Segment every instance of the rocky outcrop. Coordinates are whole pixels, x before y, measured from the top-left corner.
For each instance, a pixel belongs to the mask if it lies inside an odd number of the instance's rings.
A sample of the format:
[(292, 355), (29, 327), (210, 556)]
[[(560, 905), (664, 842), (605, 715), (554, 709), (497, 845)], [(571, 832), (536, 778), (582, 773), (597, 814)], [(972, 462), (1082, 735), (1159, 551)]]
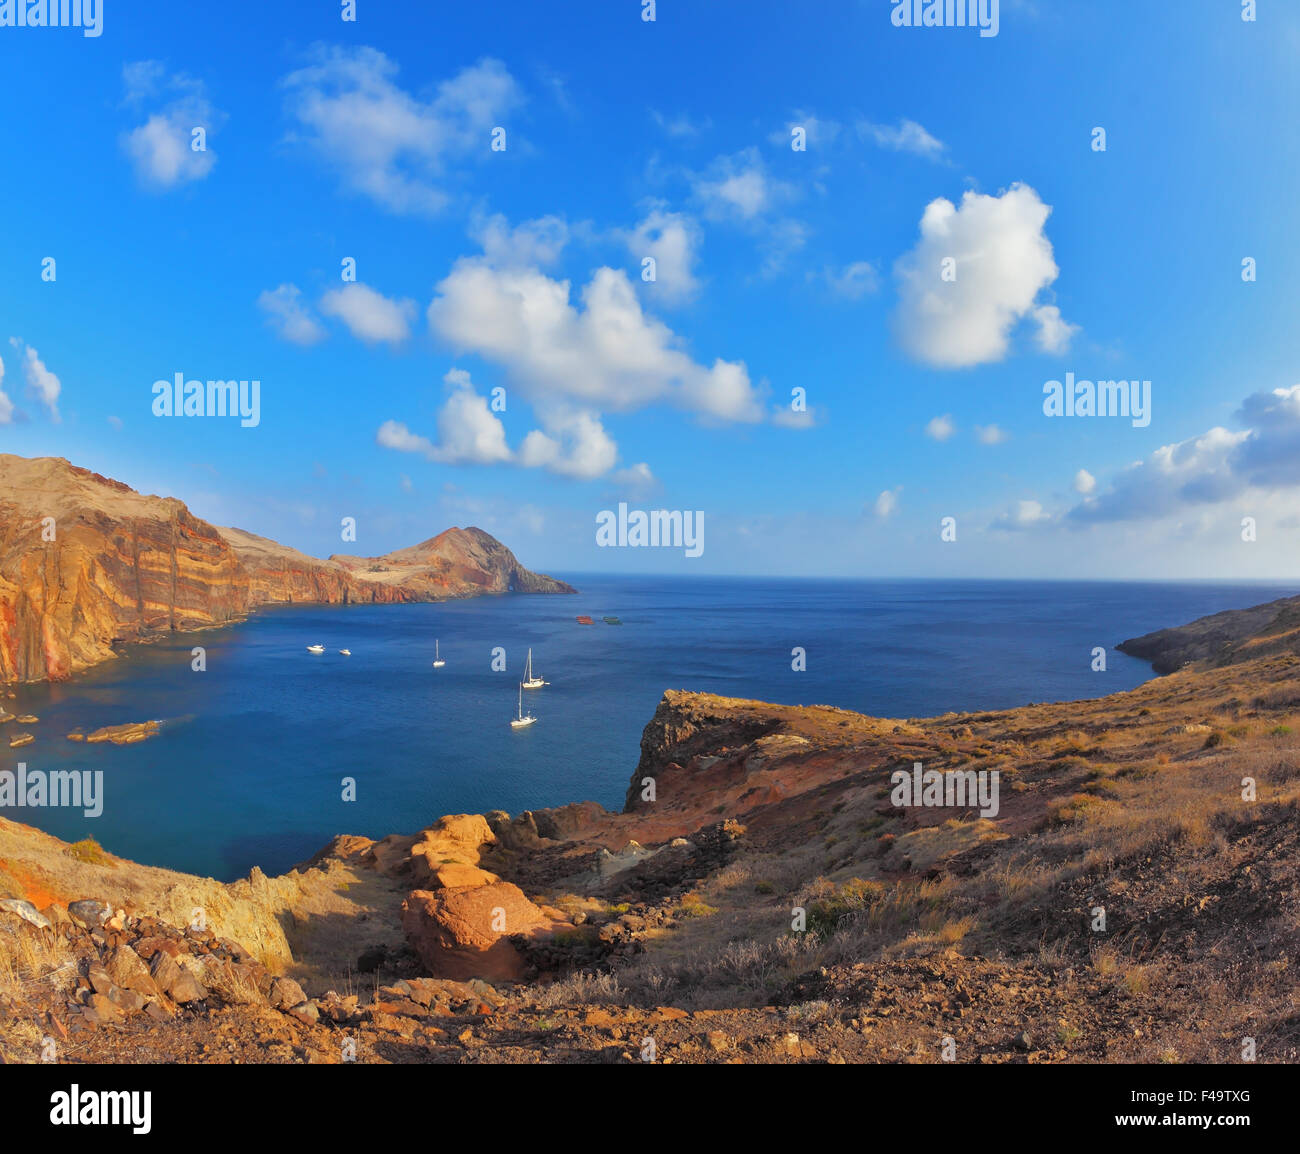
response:
[(117, 645), (148, 640), (165, 632), (219, 627), (238, 621), (259, 605), (311, 602), (333, 604), (435, 601), (491, 593), (575, 592), (568, 584), (524, 569), (506, 547), (478, 528), (451, 529), (417, 546), (376, 558), (339, 556), (323, 561), (242, 530), (218, 528), (195, 516), (177, 499), (142, 495), (123, 484), (56, 458), (28, 459), (0, 453), (0, 682), (58, 680), (114, 657)]
[(457, 980), (480, 978), (492, 981), (523, 979), (527, 964), (510, 938), (514, 935), (529, 935), (552, 926), (550, 920), (515, 884), (497, 881), (489, 884), (432, 891), (415, 890), (402, 905), (402, 923), (412, 946), (431, 975)]
[(1292, 597), (1241, 610), (1232, 610), (1205, 617), (1186, 625), (1161, 630), (1122, 642), (1118, 647), (1121, 652), (1151, 663), (1156, 673), (1169, 674), (1188, 665), (1204, 662), (1216, 667), (1280, 653), (1300, 653), (1300, 597)]

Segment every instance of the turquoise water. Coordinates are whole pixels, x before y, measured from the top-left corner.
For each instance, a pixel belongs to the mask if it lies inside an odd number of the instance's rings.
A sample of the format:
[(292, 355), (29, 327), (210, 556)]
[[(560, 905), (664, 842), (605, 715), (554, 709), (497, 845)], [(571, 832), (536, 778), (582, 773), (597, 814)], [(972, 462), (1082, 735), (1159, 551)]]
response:
[[(490, 597), (432, 605), (303, 607), (263, 611), (236, 628), (170, 637), (61, 685), (21, 687), (11, 712), (38, 714), (33, 746), (0, 750), (0, 768), (103, 770), (105, 811), (94, 820), (66, 810), (4, 809), (0, 814), (71, 840), (93, 834), (109, 851), (139, 861), (231, 880), (257, 865), (272, 874), (308, 857), (339, 832), (375, 836), (418, 829), (443, 813), (534, 808), (589, 798), (618, 809), (637, 760), (640, 736), (665, 688), (682, 688), (796, 704), (825, 703), (879, 715), (907, 717), (1090, 697), (1133, 687), (1151, 676), (1149, 667), (1110, 648), (1128, 636), (1290, 594), (1294, 588), (1255, 585), (616, 578), (565, 574), (580, 595)], [(73, 730), (147, 719), (166, 720), (162, 735), (135, 746), (76, 745), (63, 736)], [(539, 722), (518, 732), (508, 726), (528, 646), (538, 672), (552, 684), (523, 698)], [(1109, 648), (1109, 671), (1091, 672), (1091, 650)], [(191, 671), (193, 645), (207, 648), (207, 672)], [(791, 670), (791, 649), (807, 650), (807, 671)], [(491, 670), (493, 647), (505, 648), (508, 671)], [(342, 801), (344, 777), (356, 779), (357, 800)], [(440, 638), (445, 668), (432, 669), (434, 639)], [(305, 651), (314, 642), (328, 646), (320, 657)], [(580, 627), (577, 614), (591, 614), (597, 624)], [(623, 626), (604, 625), (603, 615), (621, 616)]]

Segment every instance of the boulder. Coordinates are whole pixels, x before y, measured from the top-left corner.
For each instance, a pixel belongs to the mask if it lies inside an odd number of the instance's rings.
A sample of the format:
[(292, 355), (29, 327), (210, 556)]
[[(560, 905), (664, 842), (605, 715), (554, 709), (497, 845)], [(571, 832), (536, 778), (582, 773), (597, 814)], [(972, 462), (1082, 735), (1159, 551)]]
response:
[(101, 927), (112, 917), (114, 912), (111, 906), (104, 902), (90, 899), (84, 899), (68, 904), (68, 912), (73, 921), (87, 929), (93, 930)]
[(550, 925), (540, 909), (516, 886), (507, 882), (497, 882), (471, 889), (459, 888), (436, 891), (417, 890), (409, 894), (402, 907), (402, 924), (410, 943), (433, 976), (463, 980), (477, 977), (492, 980), (519, 981), (525, 976), (526, 965), (507, 937), (517, 934), (529, 934)]
[(15, 915), (24, 921), (38, 928), (47, 928), (51, 927), (51, 921), (37, 910), (33, 904), (24, 900), (16, 899), (5, 899), (0, 901), (0, 909)]
[(112, 949), (105, 962), (105, 969), (108, 975), (116, 985), (125, 989), (135, 990), (147, 997), (153, 997), (158, 991), (148, 966), (128, 944)]
[(168, 995), (174, 1001), (181, 1004), (202, 1000), (209, 994), (200, 981), (188, 970), (181, 967), (169, 954), (160, 951), (154, 957), (151, 969), (151, 975), (158, 988)]
[(291, 978), (283, 977), (278, 977), (272, 983), (268, 1000), (270, 1005), (274, 1008), (287, 1011), (307, 1001), (306, 995), (299, 984)]

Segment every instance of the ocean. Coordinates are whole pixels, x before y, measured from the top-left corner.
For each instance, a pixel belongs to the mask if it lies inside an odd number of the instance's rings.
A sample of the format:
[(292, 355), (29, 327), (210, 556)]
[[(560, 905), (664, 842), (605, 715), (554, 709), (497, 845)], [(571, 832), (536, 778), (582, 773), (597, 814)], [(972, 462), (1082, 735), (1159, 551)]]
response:
[[(791, 704), (829, 704), (880, 716), (911, 717), (1094, 697), (1134, 687), (1153, 676), (1149, 666), (1113, 650), (1125, 638), (1295, 593), (1294, 587), (1197, 583), (1109, 583), (609, 577), (562, 574), (582, 591), (576, 596), (504, 596), (422, 605), (276, 608), (263, 610), (238, 627), (166, 637), (63, 684), (18, 687), (8, 711), (39, 716), (37, 725), (3, 727), (35, 733), (37, 742), (19, 750), (0, 748), (0, 769), (104, 771), (103, 815), (56, 809), (0, 809), (1, 815), (73, 840), (93, 835), (109, 852), (141, 862), (231, 880), (258, 866), (271, 875), (304, 860), (341, 832), (377, 836), (420, 829), (442, 814), (537, 808), (590, 799), (617, 810), (638, 759), (640, 735), (665, 689), (678, 688)], [(151, 718), (166, 722), (159, 736), (132, 746), (74, 744), (66, 733)], [(523, 694), (538, 723), (513, 731), (518, 685), (528, 648), (547, 687)], [(191, 648), (206, 648), (206, 671), (192, 671)], [(1107, 671), (1091, 669), (1096, 646), (1107, 648)], [(792, 669), (794, 648), (806, 652), (806, 670)], [(492, 669), (496, 649), (504, 650), (505, 672)], [(432, 668), (436, 638), (447, 665)], [(355, 781), (355, 800), (344, 800), (346, 778)]]

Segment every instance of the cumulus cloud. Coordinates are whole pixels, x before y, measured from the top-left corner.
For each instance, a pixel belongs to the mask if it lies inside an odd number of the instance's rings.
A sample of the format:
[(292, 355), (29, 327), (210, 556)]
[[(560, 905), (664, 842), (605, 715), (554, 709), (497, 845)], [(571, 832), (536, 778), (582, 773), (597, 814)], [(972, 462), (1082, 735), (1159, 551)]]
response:
[(643, 496), (655, 490), (658, 486), (658, 482), (647, 463), (641, 462), (612, 474), (611, 478), (618, 491), (630, 496)]
[(1076, 492), (1085, 496), (1092, 494), (1095, 490), (1097, 483), (1095, 477), (1085, 469), (1079, 469), (1074, 478), (1073, 487)]
[(359, 281), (325, 293), (320, 302), (321, 313), (341, 319), (355, 337), (369, 343), (387, 342), (394, 345), (404, 341), (410, 336), (410, 324), (417, 312), (415, 301), (390, 299)]
[[(433, 462), (457, 465), (513, 464), (524, 468), (539, 468), (569, 478), (589, 480), (610, 474), (618, 462), (618, 447), (605, 429), (597, 412), (565, 407), (549, 409), (539, 416), (543, 428), (530, 431), (515, 452), (509, 447), (505, 427), (484, 396), (478, 393), (468, 372), (453, 368), (444, 379), (449, 395), (437, 414), (437, 441), (411, 431), (403, 422), (385, 421), (376, 434), (377, 443), (386, 448), (420, 455)], [(648, 465), (639, 464), (620, 474), (643, 482), (652, 479)]]
[(345, 186), (396, 213), (437, 213), (449, 198), (443, 186), (451, 165), (471, 155), (489, 153), (491, 131), (522, 103), (522, 92), (502, 62), (487, 58), (442, 82), (429, 100), (417, 98), (397, 84), (398, 65), (374, 48), (318, 47), (312, 63), (284, 78), (288, 113), (296, 123), (296, 135), (337, 171)]
[(1089, 497), (1069, 511), (1069, 519), (1078, 522), (1103, 522), (1157, 519), (1177, 515), (1188, 510), (1248, 498), (1293, 492), (1300, 487), (1300, 385), (1252, 394), (1234, 415), (1245, 428), (1235, 431), (1217, 426), (1198, 436), (1158, 448), (1153, 454), (1121, 471), (1105, 491)]
[(499, 267), (551, 266), (557, 261), (570, 238), (570, 230), (565, 220), (553, 215), (525, 221), (512, 228), (504, 215), (497, 214), (490, 216), (477, 218), (470, 230), (470, 234), (483, 248), (485, 259)]
[(399, 451), (417, 453), (432, 461), (447, 464), (476, 464), (487, 465), (512, 461), (515, 456), (508, 447), (505, 426), (491, 409), (486, 398), (478, 394), (468, 373), (454, 368), (443, 377), (449, 393), (436, 418), (438, 440), (436, 444), (427, 437), (413, 433), (402, 423), (390, 420), (381, 425), (376, 440), (381, 446)]
[[(894, 319), (897, 336), (909, 356), (936, 367), (957, 368), (999, 361), (1007, 355), (1012, 329), (1026, 317), (1038, 326), (1039, 347), (1062, 352), (1074, 330), (1053, 306), (1040, 305), (1039, 295), (1055, 281), (1059, 273), (1044, 227), (1051, 210), (1032, 188), (1018, 183), (997, 197), (966, 191), (959, 207), (943, 197), (930, 202), (921, 218), (919, 244), (896, 263), (901, 299)], [(948, 261), (955, 270), (955, 279), (942, 279)]]
[(943, 442), (951, 438), (956, 432), (956, 427), (950, 415), (946, 414), (930, 419), (925, 428), (925, 435), (939, 442)]
[(752, 221), (794, 197), (794, 189), (790, 185), (773, 179), (768, 172), (757, 149), (749, 148), (733, 155), (718, 157), (707, 171), (694, 177), (693, 191), (708, 216), (715, 219)]
[[(58, 377), (46, 367), (37, 350), (15, 337), (10, 337), (10, 344), (21, 357), (27, 394), (37, 400), (47, 411), (52, 421), (58, 424), (61, 420), (58, 403), (61, 392), (61, 383)], [(14, 410), (10, 399), (5, 397), (0, 403), (0, 413), (8, 413), (8, 419), (0, 422), (7, 423), (12, 420)], [(0, 385), (3, 385), (3, 371), (0, 369)]]
[(933, 136), (921, 124), (909, 119), (903, 119), (895, 126), (861, 122), (858, 126), (859, 135), (881, 147), (894, 151), (905, 152), (932, 159), (941, 155), (945, 148), (944, 144)]
[(1033, 528), (1053, 520), (1037, 500), (1027, 499), (1018, 501), (1014, 508), (994, 519), (991, 528), (1011, 531), (1020, 531)]
[(823, 270), (823, 275), (832, 292), (836, 295), (852, 301), (876, 292), (879, 287), (879, 276), (876, 267), (868, 261), (857, 261), (849, 264), (838, 270), (828, 267)]
[(655, 298), (669, 305), (681, 305), (697, 297), (700, 286), (694, 271), (702, 236), (699, 226), (692, 217), (655, 207), (625, 238), (629, 252), (639, 268), (646, 257), (653, 258), (655, 262), (655, 280), (646, 284), (647, 291)]
[[(227, 118), (211, 104), (202, 82), (180, 73), (169, 75), (159, 61), (145, 61), (125, 65), (123, 75), (127, 106), (138, 110), (152, 104), (143, 123), (121, 137), (122, 148), (130, 159), (140, 183), (151, 190), (162, 191), (207, 178), (218, 160), (211, 139)], [(204, 130), (203, 150), (195, 151), (195, 129)]]
[(7, 425), (13, 422), (14, 408), (13, 403), (4, 390), (4, 384), (5, 368), (3, 359), (0, 359), (0, 425)]
[(1038, 326), (1035, 336), (1035, 342), (1041, 351), (1051, 354), (1059, 354), (1068, 350), (1072, 338), (1079, 331), (1079, 327), (1064, 320), (1058, 307), (1054, 305), (1043, 305), (1033, 309), (1031, 315)]
[(544, 414), (542, 420), (546, 430), (533, 430), (524, 438), (519, 450), (519, 462), (526, 467), (542, 467), (561, 475), (587, 480), (605, 475), (615, 466), (618, 456), (617, 446), (604, 428), (597, 414), (586, 410)]
[(665, 401), (722, 421), (756, 422), (762, 419), (761, 403), (744, 364), (719, 359), (705, 367), (684, 351), (680, 340), (664, 323), (645, 313), (625, 272), (605, 267), (597, 269), (574, 303), (569, 282), (554, 279), (535, 268), (497, 267), (489, 258), (462, 258), (438, 285), (427, 315), (432, 330), (451, 345), (504, 367), (515, 384), (535, 403), (564, 402), (577, 407), (626, 411)]
[(982, 444), (991, 446), (1000, 444), (1010, 439), (1010, 434), (995, 424), (986, 426), (976, 425), (974, 429), (977, 440)]
[(900, 484), (895, 489), (882, 491), (877, 498), (874, 505), (876, 516), (882, 519), (887, 519), (896, 511), (903, 488)]
[(286, 283), (279, 286), (274, 290), (265, 290), (258, 297), (257, 306), (265, 314), (267, 321), (282, 339), (301, 345), (310, 345), (318, 342), (326, 336), (325, 330), (301, 299), (301, 292), (294, 284)]

